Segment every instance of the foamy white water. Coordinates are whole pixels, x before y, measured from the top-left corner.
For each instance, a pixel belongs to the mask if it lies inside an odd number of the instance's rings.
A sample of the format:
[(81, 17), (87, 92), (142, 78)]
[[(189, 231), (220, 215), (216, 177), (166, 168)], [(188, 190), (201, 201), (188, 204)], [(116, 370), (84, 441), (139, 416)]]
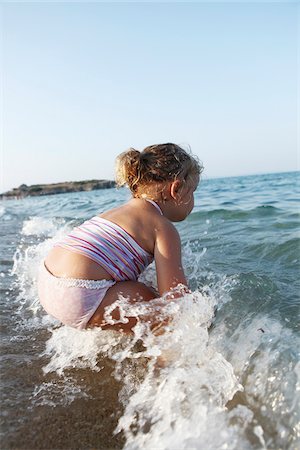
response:
[[(82, 419), (76, 426), (90, 426), (94, 417), (100, 433), (93, 435), (93, 447), (102, 446), (104, 427), (111, 423), (117, 438), (124, 435), (123, 449), (203, 449), (207, 450), (280, 449), (294, 450), (299, 448), (300, 422), (299, 412), (300, 378), (299, 353), (300, 343), (294, 314), (289, 313), (297, 299), (291, 278), (297, 260), (294, 230), (296, 213), (283, 211), (279, 219), (273, 206), (258, 207), (247, 212), (218, 209), (207, 218), (195, 212), (180, 231), (183, 237), (183, 262), (193, 293), (171, 300), (162, 298), (147, 304), (140, 303), (133, 305), (121, 298), (118, 302), (124, 313), (144, 318), (136, 325), (133, 337), (97, 329), (78, 331), (64, 326), (44, 313), (37, 299), (36, 278), (39, 265), (53, 244), (74, 225), (75, 221), (51, 215), (53, 199), (35, 199), (47, 205), (50, 214), (36, 213), (30, 203), (29, 213), (23, 215), (12, 238), (15, 246), (11, 257), (14, 263), (3, 292), (5, 321), (13, 319), (7, 329), (4, 342), (8, 347), (8, 379), (20, 378), (20, 382), (13, 384), (5, 408), (22, 403), (29, 416), (39, 420), (40, 410), (50, 417), (69, 416), (87, 405), (91, 410), (91, 417)], [(114, 392), (118, 395), (120, 406), (114, 403), (115, 416), (105, 416), (96, 409), (93, 400), (103, 383), (107, 383), (99, 402), (104, 406), (112, 402)], [(171, 319), (162, 334), (154, 336), (147, 321), (154, 315)], [(9, 228), (19, 213), (20, 203), (15, 207), (3, 209), (3, 225)], [(155, 269), (152, 264), (141, 277), (143, 282), (156, 286)], [(4, 264), (0, 281), (6, 283), (6, 269)], [(27, 391), (15, 389), (15, 385), (28, 385)], [(21, 418), (14, 422), (12, 429), (18, 431)], [(270, 226), (276, 238), (276, 245), (270, 238)], [(253, 231), (261, 221), (262, 226), (256, 236)], [(83, 193), (79, 205), (85, 205), (84, 195), (96, 195)], [(42, 439), (31, 448), (41, 448)], [(65, 424), (65, 432), (73, 427)], [(67, 204), (62, 195), (60, 202)], [(211, 198), (216, 202), (214, 190)], [(67, 448), (65, 443), (57, 448)]]
[[(259, 328), (267, 332), (270, 341), (270, 329), (276, 337), (280, 332), (280, 325), (270, 321), (267, 317), (257, 318), (249, 324), (242, 323), (229, 338), (225, 339), (227, 331), (224, 323), (209, 333), (215, 310), (230, 301), (230, 297), (224, 295), (227, 286), (236, 284), (234, 278), (219, 277), (214, 273), (214, 288), (206, 288), (173, 300), (161, 298), (148, 304), (138, 303), (134, 305), (121, 298), (117, 305), (130, 316), (143, 317), (143, 321), (138, 323), (132, 337), (123, 336), (119, 333), (96, 330), (79, 331), (65, 326), (57, 326), (59, 322), (49, 319), (51, 335), (41, 356), (50, 359), (43, 369), (44, 373), (55, 372), (61, 379), (59, 389), (57, 384), (45, 383), (35, 387), (32, 397), (35, 404), (56, 405), (51, 399), (56, 390), (61, 402), (66, 405), (71, 404), (74, 399), (85, 395), (76, 382), (64, 374), (69, 369), (84, 369), (98, 372), (102, 370), (98, 364), (99, 356), (110, 358), (116, 362), (115, 378), (124, 382), (119, 395), (125, 409), (115, 432), (122, 431), (126, 437), (125, 449), (189, 449), (204, 450), (224, 448), (232, 449), (267, 448), (263, 430), (250, 407), (241, 404), (228, 408), (227, 403), (239, 392), (244, 392), (242, 378), (251, 358), (260, 346), (263, 335)], [(38, 266), (49, 249), (67, 230), (51, 220), (46, 228), (40, 218), (32, 218), (24, 224), (22, 234), (40, 236), (41, 232), (52, 236), (38, 244), (15, 253), (14, 273), (18, 276), (21, 296), (25, 301), (25, 307), (41, 312), (36, 293), (36, 275)], [(268, 365), (264, 354), (256, 364), (256, 373), (247, 377), (247, 388), (257, 396), (257, 377), (268, 377)], [(187, 244), (184, 249), (183, 260), (191, 280), (195, 277), (205, 249), (194, 258), (190, 248)], [(148, 322), (153, 315), (172, 318), (162, 335), (154, 336)], [(128, 371), (128, 361), (140, 362), (142, 373), (142, 381), (134, 382), (135, 377)], [(141, 278), (146, 283), (156, 285), (154, 266), (150, 266)], [(262, 398), (267, 392), (266, 383), (259, 382)], [(136, 351), (137, 342), (143, 350)], [(282, 438), (287, 430), (281, 429)]]

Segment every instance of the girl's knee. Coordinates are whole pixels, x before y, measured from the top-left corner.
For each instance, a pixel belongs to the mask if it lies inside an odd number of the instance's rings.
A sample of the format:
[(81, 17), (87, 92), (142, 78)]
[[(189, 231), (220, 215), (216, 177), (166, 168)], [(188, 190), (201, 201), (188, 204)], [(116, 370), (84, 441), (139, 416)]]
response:
[[(104, 313), (107, 306), (111, 305), (118, 300), (120, 296), (127, 298), (132, 302), (145, 301), (149, 301), (157, 297), (156, 293), (150, 288), (143, 283), (134, 281), (124, 281), (118, 282), (116, 284), (109, 288), (101, 303), (92, 317), (89, 321), (88, 326), (98, 326), (103, 324)], [(132, 318), (128, 317), (129, 321), (127, 325), (115, 325), (111, 326), (107, 325), (107, 326), (103, 328), (111, 328), (116, 329), (120, 328), (126, 331), (132, 328), (136, 323), (136, 318)], [(117, 307), (112, 313), (112, 318), (118, 320), (119, 320), (119, 311)]]
[(157, 297), (156, 292), (142, 282), (134, 281), (126, 281), (120, 282), (115, 284), (111, 289), (113, 294), (122, 295), (129, 298), (131, 300), (137, 300), (148, 301), (152, 299)]

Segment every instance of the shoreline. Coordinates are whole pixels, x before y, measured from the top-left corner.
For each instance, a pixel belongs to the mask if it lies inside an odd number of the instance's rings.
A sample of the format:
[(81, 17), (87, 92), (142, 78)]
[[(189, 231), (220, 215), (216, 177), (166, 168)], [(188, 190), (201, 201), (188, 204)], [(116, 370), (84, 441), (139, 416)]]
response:
[(17, 200), (29, 197), (60, 194), (95, 190), (111, 188), (115, 187), (115, 181), (109, 180), (84, 180), (84, 181), (53, 183), (51, 184), (39, 184), (27, 186), (26, 184), (21, 184), (18, 188), (14, 188), (11, 190), (0, 194), (0, 200), (8, 200), (10, 199)]

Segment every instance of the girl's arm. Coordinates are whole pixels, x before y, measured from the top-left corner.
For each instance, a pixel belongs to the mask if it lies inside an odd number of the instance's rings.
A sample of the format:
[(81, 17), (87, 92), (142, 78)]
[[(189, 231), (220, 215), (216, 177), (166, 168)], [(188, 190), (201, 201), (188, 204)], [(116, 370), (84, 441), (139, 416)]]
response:
[(180, 284), (187, 286), (187, 281), (182, 267), (181, 254), (181, 243), (179, 233), (171, 222), (164, 222), (157, 231), (154, 253), (159, 294), (161, 295)]

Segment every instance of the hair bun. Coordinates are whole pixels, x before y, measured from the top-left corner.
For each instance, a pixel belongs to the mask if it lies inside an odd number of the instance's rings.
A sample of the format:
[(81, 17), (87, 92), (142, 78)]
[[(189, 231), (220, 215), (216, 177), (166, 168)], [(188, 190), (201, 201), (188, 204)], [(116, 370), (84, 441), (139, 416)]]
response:
[(134, 186), (137, 182), (139, 178), (139, 174), (140, 158), (141, 153), (137, 150), (131, 147), (130, 149), (120, 154), (116, 159), (115, 173), (116, 173), (115, 179), (116, 179), (117, 186), (122, 186), (127, 184), (131, 190), (134, 190)]

